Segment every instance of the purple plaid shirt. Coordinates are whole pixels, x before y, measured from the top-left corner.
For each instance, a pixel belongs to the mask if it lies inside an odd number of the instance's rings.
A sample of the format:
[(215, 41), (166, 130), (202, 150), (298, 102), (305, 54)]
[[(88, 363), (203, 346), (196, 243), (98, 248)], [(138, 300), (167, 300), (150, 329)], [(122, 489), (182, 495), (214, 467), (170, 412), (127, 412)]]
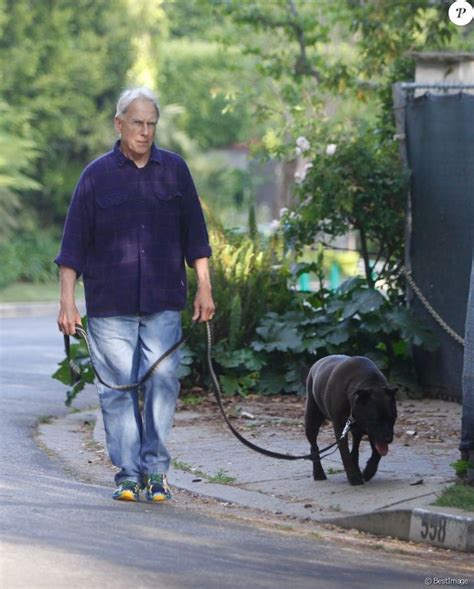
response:
[(207, 231), (199, 199), (189, 170), (184, 160), (176, 154), (152, 146), (151, 156), (146, 166), (140, 169), (119, 150), (119, 140), (113, 150), (96, 159), (85, 168), (75, 189), (66, 219), (60, 252), (55, 260), (56, 264), (73, 268), (84, 279), (87, 312), (90, 317), (101, 317), (141, 313), (146, 314), (166, 310), (182, 310), (186, 302), (186, 281), (185, 260), (190, 267), (195, 259), (212, 256)]

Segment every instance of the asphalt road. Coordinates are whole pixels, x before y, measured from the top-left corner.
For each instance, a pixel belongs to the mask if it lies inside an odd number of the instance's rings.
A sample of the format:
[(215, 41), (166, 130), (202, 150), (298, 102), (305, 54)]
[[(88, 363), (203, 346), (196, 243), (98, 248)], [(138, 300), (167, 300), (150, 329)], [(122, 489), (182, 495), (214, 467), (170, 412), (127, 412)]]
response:
[[(34, 438), (35, 425), (41, 416), (65, 414), (64, 387), (50, 378), (62, 353), (62, 339), (56, 329), (54, 317), (1, 319), (0, 472), (0, 585), (2, 589), (75, 588), (222, 588), (349, 588), (422, 587), (426, 577), (449, 575), (441, 561), (436, 572), (431, 565), (408, 561), (403, 556), (337, 544), (318, 538), (310, 539), (206, 516), (184, 509), (177, 503), (165, 505), (130, 504), (111, 501), (111, 488), (81, 483), (37, 447)], [(85, 406), (94, 401), (93, 391), (88, 391), (78, 404)]]

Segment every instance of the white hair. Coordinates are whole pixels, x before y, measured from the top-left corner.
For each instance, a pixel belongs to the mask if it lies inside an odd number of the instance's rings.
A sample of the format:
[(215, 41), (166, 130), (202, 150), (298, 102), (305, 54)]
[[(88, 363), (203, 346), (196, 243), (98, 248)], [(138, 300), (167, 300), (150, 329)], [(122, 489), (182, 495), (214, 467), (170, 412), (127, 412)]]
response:
[(117, 104), (115, 117), (123, 118), (128, 108), (133, 101), (137, 99), (145, 99), (151, 101), (157, 111), (158, 120), (160, 116), (160, 110), (158, 101), (153, 91), (146, 87), (142, 86), (143, 87), (135, 87), (124, 90), (120, 95)]

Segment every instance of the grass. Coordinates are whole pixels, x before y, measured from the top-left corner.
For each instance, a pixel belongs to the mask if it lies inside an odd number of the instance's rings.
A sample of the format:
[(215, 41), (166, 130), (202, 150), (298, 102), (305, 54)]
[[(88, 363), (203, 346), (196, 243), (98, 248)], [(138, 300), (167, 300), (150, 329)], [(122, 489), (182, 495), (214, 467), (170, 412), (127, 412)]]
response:
[(184, 462), (174, 459), (173, 458), (172, 463), (173, 467), (184, 472), (187, 472), (192, 474), (199, 478), (208, 479), (207, 475), (203, 472), (199, 470), (195, 469), (190, 465)]
[(457, 508), (466, 511), (474, 511), (474, 486), (456, 483), (445, 489), (433, 504), (439, 506)]
[(222, 469), (218, 470), (215, 475), (210, 476), (203, 472), (199, 470), (195, 469), (188, 464), (179, 460), (173, 459), (172, 462), (173, 467), (184, 472), (190, 473), (197, 477), (201, 478), (211, 483), (228, 484), (232, 484), (236, 479), (226, 474), (226, 471)]
[[(0, 303), (25, 302), (59, 302), (59, 282), (55, 281), (48, 283), (33, 283), (19, 282), (13, 283), (0, 290)], [(79, 300), (83, 298), (83, 287), (81, 282), (76, 288), (76, 296)]]
[(230, 476), (225, 473), (227, 472), (222, 469), (220, 469), (215, 475), (208, 477), (208, 481), (212, 483), (227, 484), (231, 484), (236, 481), (235, 477)]
[(181, 397), (181, 401), (186, 405), (189, 406), (196, 406), (202, 404), (203, 400), (199, 395), (191, 394), (186, 394)]
[(41, 424), (50, 424), (54, 418), (50, 415), (42, 415), (38, 417), (38, 423)]
[(334, 468), (330, 467), (332, 468), (328, 468), (326, 471), (329, 475), (333, 475), (337, 474), (345, 472), (344, 471), (344, 469), (340, 469)]

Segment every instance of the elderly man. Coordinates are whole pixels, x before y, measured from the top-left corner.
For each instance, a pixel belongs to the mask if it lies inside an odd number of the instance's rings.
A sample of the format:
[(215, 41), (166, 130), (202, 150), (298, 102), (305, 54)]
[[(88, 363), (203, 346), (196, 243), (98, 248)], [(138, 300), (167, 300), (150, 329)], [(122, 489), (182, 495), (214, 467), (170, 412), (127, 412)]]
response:
[[(194, 303), (194, 320), (208, 321), (215, 313), (207, 261), (211, 254), (205, 222), (197, 193), (187, 165), (180, 155), (155, 147), (154, 138), (160, 112), (155, 95), (148, 88), (133, 88), (122, 93), (117, 104), (115, 127), (120, 136), (113, 149), (92, 162), (84, 170), (75, 189), (66, 219), (60, 252), (55, 261), (60, 268), (61, 293), (58, 327), (65, 334), (75, 334), (75, 323), (82, 322), (74, 298), (75, 281), (82, 274), (84, 282), (91, 353), (96, 367), (105, 381), (120, 385), (137, 381), (157, 358), (181, 338), (180, 312), (186, 303), (186, 279), (185, 262), (196, 271), (198, 287)], [(162, 363), (155, 374), (143, 386), (143, 413), (139, 408), (137, 390), (119, 391), (97, 384), (105, 428), (108, 453), (114, 465), (120, 469), (115, 478), (117, 487), (113, 494), (113, 499), (137, 501), (143, 487), (148, 501), (163, 501), (172, 497), (167, 480), (170, 458), (166, 442), (172, 424), (179, 388), (177, 373), (179, 354), (175, 353)]]

